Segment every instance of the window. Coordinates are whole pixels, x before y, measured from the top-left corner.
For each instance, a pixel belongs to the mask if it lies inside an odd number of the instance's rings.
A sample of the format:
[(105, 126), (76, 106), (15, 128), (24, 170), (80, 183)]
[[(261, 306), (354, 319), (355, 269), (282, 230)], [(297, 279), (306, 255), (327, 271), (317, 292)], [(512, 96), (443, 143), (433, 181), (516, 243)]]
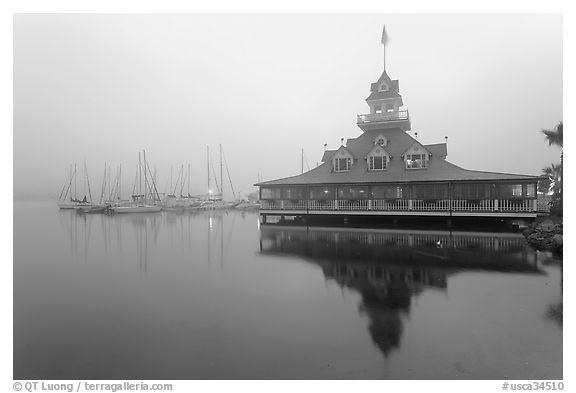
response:
[(409, 169), (416, 169), (427, 168), (427, 161), (428, 159), (427, 154), (409, 154), (407, 155), (406, 156), (406, 168)]
[(406, 186), (392, 186), (386, 185), (388, 186), (371, 186), (371, 199), (401, 199), (407, 196), (407, 192)]
[(383, 135), (379, 135), (375, 140), (374, 143), (375, 145), (386, 146), (388, 145), (388, 140)]
[(499, 199), (518, 198), (523, 196), (523, 184), (509, 184), (501, 183), (497, 185), (497, 195)]
[(312, 187), (309, 189), (309, 193), (310, 199), (315, 200), (322, 199), (326, 200), (327, 199), (335, 199), (335, 188), (333, 187)]
[(448, 184), (424, 184), (422, 185), (412, 185), (412, 198), (417, 199), (425, 200), (442, 199), (448, 199)]
[(283, 199), (292, 200), (298, 200), (305, 199), (305, 195), (304, 188), (302, 187), (285, 187), (287, 188), (283, 188), (283, 192), (282, 193)]
[(526, 187), (526, 197), (533, 197), (535, 196), (535, 192), (536, 186), (535, 184), (527, 184)]
[(377, 155), (375, 156), (370, 156), (369, 159), (369, 170), (371, 171), (384, 170), (387, 168), (387, 157), (382, 155)]
[(262, 188), (261, 191), (261, 199), (281, 199), (281, 189), (279, 188)]
[(469, 184), (454, 184), (452, 190), (454, 200), (455, 199), (468, 199), (472, 200), (491, 199), (492, 197), (492, 185), (485, 183), (471, 183)]
[(368, 196), (368, 188), (365, 186), (343, 186), (338, 188), (338, 198), (341, 199), (355, 200), (360, 199), (366, 199)]
[(394, 105), (392, 104), (387, 104), (386, 107), (386, 112), (388, 112), (389, 113), (394, 111)]
[(349, 171), (351, 166), (351, 158), (336, 158), (334, 161), (334, 171), (339, 172), (345, 171)]
[(384, 92), (388, 90), (388, 86), (384, 83), (382, 83), (379, 87), (379, 91), (382, 92)]

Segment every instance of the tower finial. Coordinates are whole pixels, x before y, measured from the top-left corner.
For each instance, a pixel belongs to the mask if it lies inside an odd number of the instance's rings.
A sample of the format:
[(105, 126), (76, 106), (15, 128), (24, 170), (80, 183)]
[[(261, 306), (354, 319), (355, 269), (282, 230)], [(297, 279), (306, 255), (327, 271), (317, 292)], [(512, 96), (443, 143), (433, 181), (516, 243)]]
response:
[(383, 47), (384, 57), (384, 69), (385, 71), (386, 63), (385, 58), (386, 60), (385, 52), (386, 46), (388, 39), (388, 37), (385, 29), (385, 25), (384, 24), (382, 34), (381, 43), (383, 44), (384, 48)]

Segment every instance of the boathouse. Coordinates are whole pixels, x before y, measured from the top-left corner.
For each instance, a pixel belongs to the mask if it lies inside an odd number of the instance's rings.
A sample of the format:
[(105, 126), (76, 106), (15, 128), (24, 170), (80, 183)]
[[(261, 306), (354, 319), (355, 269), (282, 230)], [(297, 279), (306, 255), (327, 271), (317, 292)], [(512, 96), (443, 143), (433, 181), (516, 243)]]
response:
[[(536, 191), (539, 176), (490, 172), (465, 169), (447, 161), (447, 141), (434, 144), (424, 144), (406, 132), (411, 129), (409, 111), (405, 109), (399, 86), (399, 81), (390, 79), (384, 66), (383, 73), (377, 81), (371, 84), (369, 95), (366, 99), (370, 113), (357, 115), (357, 126), (363, 131), (359, 137), (348, 140), (335, 150), (325, 150), (321, 164), (315, 168), (299, 175), (259, 183), (261, 206), (260, 213), (265, 223), (268, 216), (305, 218), (311, 216), (406, 216), (536, 218), (538, 208)], [(386, 42), (386, 30), (382, 36), (382, 44)]]

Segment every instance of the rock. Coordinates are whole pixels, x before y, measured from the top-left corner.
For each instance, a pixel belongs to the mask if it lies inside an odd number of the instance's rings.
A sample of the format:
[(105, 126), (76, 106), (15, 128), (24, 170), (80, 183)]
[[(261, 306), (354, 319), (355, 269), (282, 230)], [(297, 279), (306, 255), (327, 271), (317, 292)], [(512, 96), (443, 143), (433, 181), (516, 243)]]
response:
[(542, 250), (549, 250), (558, 252), (562, 252), (563, 246), (563, 227), (562, 223), (555, 224), (552, 220), (548, 219), (541, 222), (533, 224), (522, 233), (526, 238), (528, 243), (532, 245), (537, 249)]
[(555, 226), (554, 222), (552, 220), (548, 219), (543, 221), (539, 224), (538, 229), (539, 229), (543, 231), (548, 231), (552, 230)]

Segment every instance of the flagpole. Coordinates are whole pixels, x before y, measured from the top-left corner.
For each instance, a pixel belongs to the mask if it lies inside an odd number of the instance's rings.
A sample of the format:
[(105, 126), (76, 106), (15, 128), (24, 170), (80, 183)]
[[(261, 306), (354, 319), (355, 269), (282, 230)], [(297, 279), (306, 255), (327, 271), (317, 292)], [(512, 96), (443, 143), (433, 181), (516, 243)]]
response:
[(384, 70), (386, 70), (386, 55), (385, 50), (386, 48), (387, 36), (385, 28), (385, 26), (384, 24), (382, 35), (381, 42), (383, 46), (383, 58), (384, 62), (383, 67), (384, 65)]

